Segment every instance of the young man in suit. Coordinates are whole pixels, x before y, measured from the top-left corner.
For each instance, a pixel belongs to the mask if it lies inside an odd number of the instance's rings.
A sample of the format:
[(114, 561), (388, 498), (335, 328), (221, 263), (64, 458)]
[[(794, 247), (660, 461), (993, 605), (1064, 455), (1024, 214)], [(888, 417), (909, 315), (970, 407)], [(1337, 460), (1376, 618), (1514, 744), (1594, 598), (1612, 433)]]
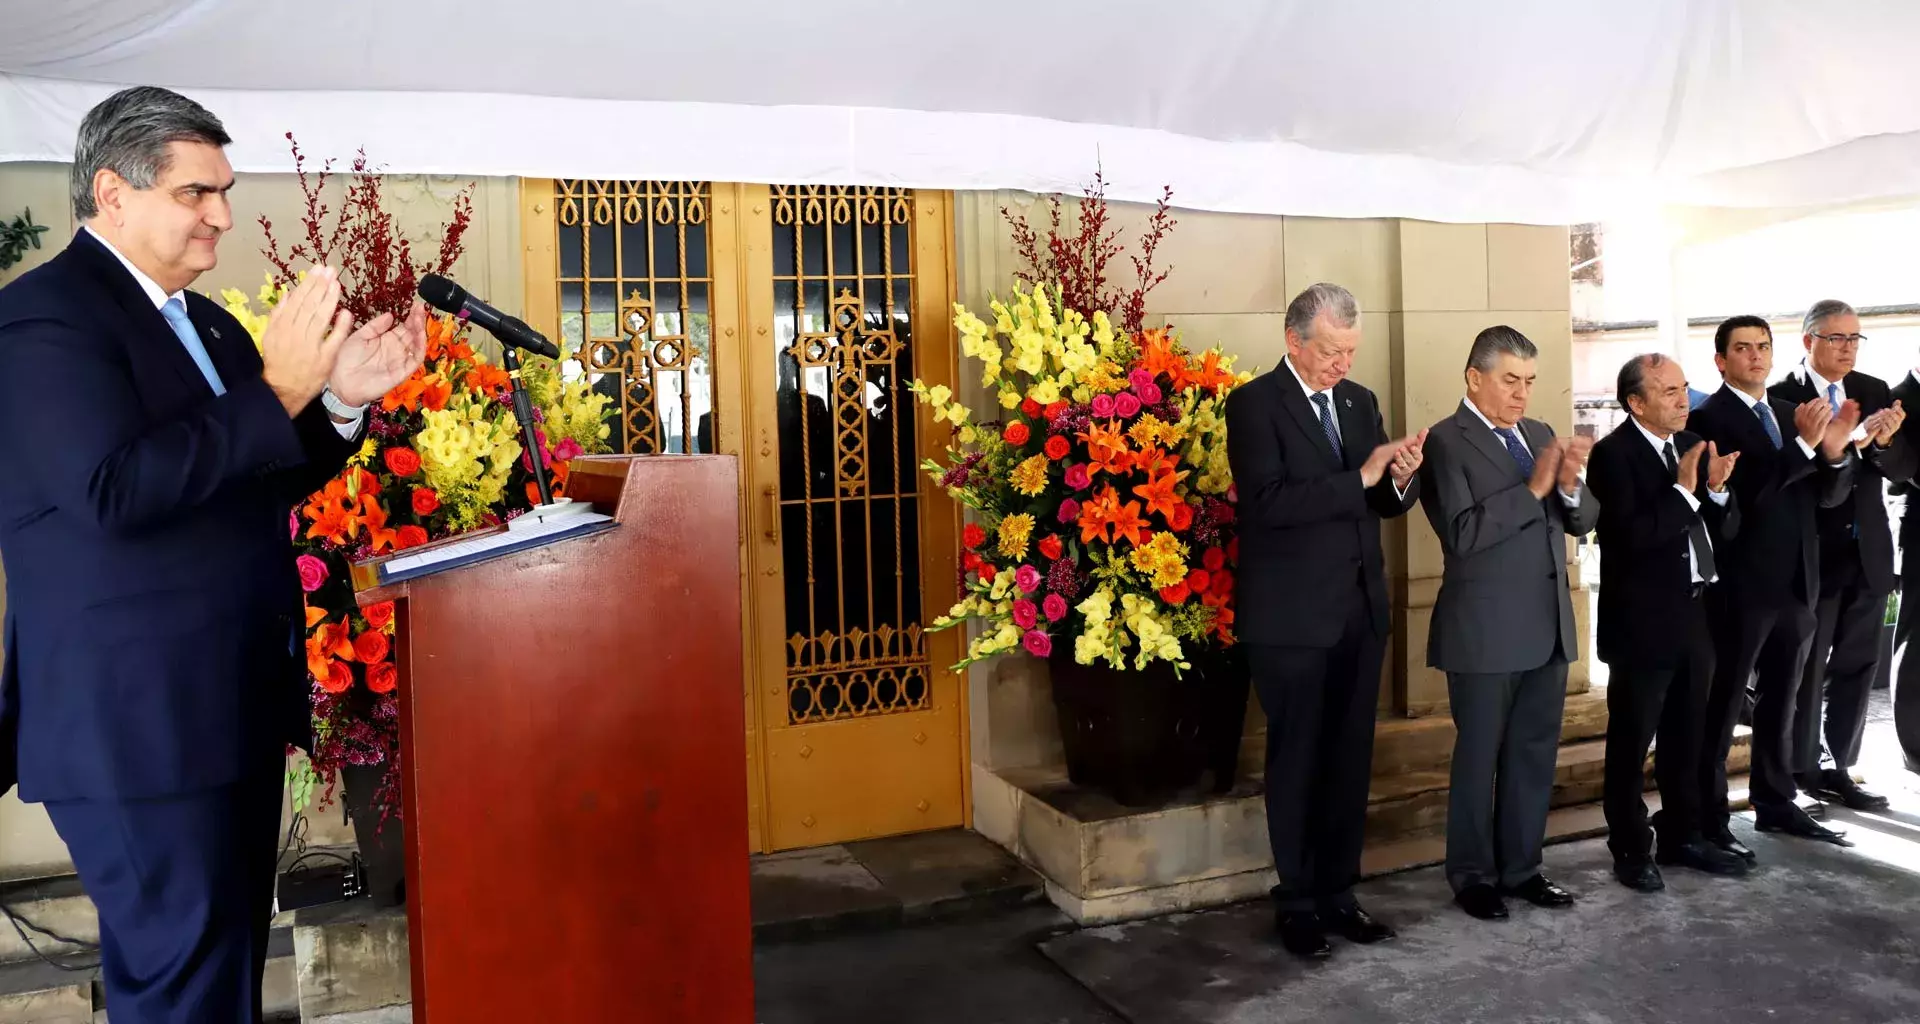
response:
[[(1646, 893), (1665, 888), (1657, 864), (1686, 866), (1716, 874), (1744, 874), (1746, 861), (1704, 840), (1698, 794), (1703, 710), (1715, 658), (1703, 594), (1717, 576), (1718, 559), (1709, 537), (1709, 519), (1723, 538), (1738, 534), (1739, 511), (1726, 487), (1738, 453), (1722, 453), (1684, 429), (1689, 415), (1686, 380), (1675, 360), (1656, 354), (1634, 357), (1619, 372), (1616, 394), (1631, 417), (1592, 447), (1587, 482), (1602, 507), (1595, 527), (1600, 548), (1597, 654), (1610, 668), (1603, 804), (1618, 881)], [(1644, 760), (1657, 733), (1656, 780), (1664, 807), (1653, 823), (1660, 842), (1655, 857), (1642, 793)]]
[(1359, 310), (1352, 294), (1337, 285), (1315, 284), (1294, 299), (1285, 314), (1287, 355), (1279, 367), (1235, 390), (1226, 404), (1229, 458), (1238, 493), (1239, 549), (1237, 633), (1246, 646), (1254, 684), (1269, 721), (1265, 801), (1278, 881), (1274, 893), (1278, 931), (1287, 950), (1313, 959), (1329, 955), (1328, 930), (1362, 944), (1392, 938), (1393, 931), (1364, 912), (1350, 890), (1357, 881), (1371, 772), (1373, 729), (1388, 626), (1388, 604), (1380, 539), (1380, 520), (1405, 513), (1417, 499), (1422, 435), (1389, 441), (1374, 393), (1345, 379), (1360, 341)]
[(307, 739), (305, 668), (296, 650), (302, 600), (288, 531), (292, 504), (336, 474), (359, 444), (366, 406), (422, 364), (425, 314), (418, 303), (402, 324), (384, 315), (356, 330), (339, 306), (340, 282), (330, 267), (315, 270), (275, 308), (258, 352), (245, 329), (217, 304), (185, 289), (216, 263), (216, 244), (233, 223), (226, 195), (234, 182), (221, 123), (195, 102), (165, 90), (141, 87), (113, 94), (84, 117), (75, 149), (71, 200), (82, 229), (63, 253), (0, 292), (0, 554), (7, 568), (4, 704), (17, 723), (20, 798), (44, 803), (98, 911), (107, 1006), (116, 1024), (258, 1021), (276, 862), (286, 744)]
[(1848, 499), (1855, 467), (1847, 437), (1857, 421), (1858, 407), (1848, 403), (1838, 418), (1823, 398), (1796, 404), (1768, 395), (1764, 387), (1772, 368), (1772, 336), (1766, 319), (1739, 315), (1720, 324), (1715, 334), (1716, 362), (1725, 384), (1688, 417), (1688, 428), (1723, 451), (1741, 454), (1728, 483), (1741, 512), (1738, 535), (1718, 538), (1715, 547), (1724, 583), (1710, 588), (1709, 610), (1716, 642), (1716, 667), (1706, 707), (1700, 782), (1702, 829), (1709, 842), (1750, 862), (1757, 858), (1729, 830), (1726, 760), (1750, 679), (1755, 681), (1751, 786), (1758, 829), (1832, 842), (1841, 836), (1817, 823), (1795, 803), (1792, 750), (1795, 698), (1814, 631), (1820, 572), (1815, 507), (1833, 507)]
[(1860, 810), (1885, 809), (1886, 799), (1861, 787), (1851, 775), (1860, 751), (1872, 683), (1876, 672), (1887, 597), (1894, 585), (1892, 543), (1881, 481), (1902, 482), (1920, 470), (1920, 450), (1900, 430), (1905, 414), (1882, 380), (1853, 369), (1862, 337), (1857, 312), (1839, 300), (1821, 300), (1803, 318), (1803, 341), (1807, 354), (1801, 365), (1769, 389), (1769, 393), (1797, 405), (1818, 398), (1837, 410), (1850, 401), (1857, 404), (1862, 421), (1851, 435), (1857, 460), (1850, 500), (1816, 513), (1820, 553), (1820, 583), (1815, 634), (1797, 698), (1794, 765), (1800, 789), (1821, 800)]
[(1566, 576), (1566, 534), (1583, 535), (1592, 529), (1600, 507), (1579, 478), (1592, 442), (1584, 438), (1559, 439), (1547, 423), (1524, 416), (1536, 376), (1536, 346), (1512, 327), (1498, 326), (1481, 331), (1472, 344), (1465, 371), (1466, 396), (1455, 414), (1428, 429), (1420, 499), (1444, 551), (1445, 567), (1429, 630), (1428, 664), (1447, 672), (1451, 713), (1457, 729), (1449, 792), (1446, 873), (1459, 907), (1478, 919), (1505, 919), (1507, 894), (1544, 907), (1569, 906), (1575, 897), (1543, 876), (1541, 853), (1560, 739), (1568, 665), (1577, 655), (1576, 623)]

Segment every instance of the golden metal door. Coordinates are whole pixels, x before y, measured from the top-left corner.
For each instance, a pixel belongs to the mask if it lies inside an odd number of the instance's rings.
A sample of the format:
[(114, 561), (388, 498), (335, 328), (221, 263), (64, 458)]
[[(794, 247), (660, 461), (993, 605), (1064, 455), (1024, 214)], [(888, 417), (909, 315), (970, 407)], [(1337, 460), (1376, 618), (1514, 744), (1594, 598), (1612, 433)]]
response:
[(522, 210), (527, 253), (527, 318), (585, 353), (582, 367), (617, 407), (612, 442), (622, 451), (731, 453), (741, 459), (742, 580), (750, 818), (755, 848), (778, 850), (964, 824), (968, 805), (965, 718), (957, 635), (922, 631), (955, 595), (958, 510), (917, 467), (947, 440), (906, 389), (913, 377), (953, 384), (951, 204), (947, 193), (891, 189), (563, 180), (526, 182)]

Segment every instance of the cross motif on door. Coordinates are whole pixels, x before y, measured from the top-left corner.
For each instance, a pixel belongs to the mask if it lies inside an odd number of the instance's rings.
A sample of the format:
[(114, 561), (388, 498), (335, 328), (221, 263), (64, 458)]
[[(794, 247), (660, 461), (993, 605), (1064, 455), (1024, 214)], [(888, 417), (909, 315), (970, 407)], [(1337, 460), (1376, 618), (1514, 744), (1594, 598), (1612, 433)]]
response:
[(836, 441), (836, 474), (838, 488), (842, 494), (857, 495), (865, 491), (867, 474), (865, 444), (868, 381), (866, 372), (868, 365), (890, 363), (900, 350), (900, 342), (892, 329), (868, 329), (862, 316), (862, 300), (844, 286), (834, 300), (831, 332), (800, 334), (788, 350), (803, 368), (826, 368), (835, 400), (833, 413)]

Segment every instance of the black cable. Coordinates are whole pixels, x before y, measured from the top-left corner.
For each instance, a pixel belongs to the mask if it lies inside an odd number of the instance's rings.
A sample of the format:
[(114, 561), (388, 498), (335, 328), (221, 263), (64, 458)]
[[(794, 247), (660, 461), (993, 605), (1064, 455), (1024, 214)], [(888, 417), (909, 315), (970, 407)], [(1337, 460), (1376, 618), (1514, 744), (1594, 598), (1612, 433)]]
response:
[(99, 953), (99, 944), (65, 936), (38, 925), (22, 917), (9, 905), (0, 902), (0, 913), (4, 913), (24, 944), (38, 959), (59, 970), (74, 973), (87, 973), (98, 969), (100, 965), (99, 959), (87, 964), (67, 964), (54, 959), (40, 949), (26, 933), (29, 929), (55, 941), (77, 947), (76, 952)]

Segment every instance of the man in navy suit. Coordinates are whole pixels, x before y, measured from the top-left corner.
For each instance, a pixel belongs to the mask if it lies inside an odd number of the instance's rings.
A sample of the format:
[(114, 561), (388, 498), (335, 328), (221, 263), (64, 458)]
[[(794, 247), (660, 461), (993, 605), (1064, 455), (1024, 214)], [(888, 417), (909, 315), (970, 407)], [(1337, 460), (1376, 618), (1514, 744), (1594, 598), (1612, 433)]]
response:
[(245, 329), (216, 304), (186, 288), (216, 263), (216, 242), (233, 225), (226, 195), (234, 183), (221, 122), (190, 99), (156, 88), (118, 92), (88, 113), (79, 130), (71, 181), (75, 218), (85, 226), (62, 254), (0, 292), (0, 556), (8, 569), (3, 705), (11, 739), (3, 753), (24, 800), (44, 803), (99, 914), (105, 993), (114, 1024), (259, 1022), (286, 746), (307, 739), (304, 662), (295, 654), (302, 600), (290, 543), (291, 506), (340, 470), (359, 443), (367, 404), (406, 378), (424, 357), (424, 310), (417, 304), (402, 323), (385, 314), (354, 330), (332, 268), (313, 271), (275, 309), (257, 352)]

